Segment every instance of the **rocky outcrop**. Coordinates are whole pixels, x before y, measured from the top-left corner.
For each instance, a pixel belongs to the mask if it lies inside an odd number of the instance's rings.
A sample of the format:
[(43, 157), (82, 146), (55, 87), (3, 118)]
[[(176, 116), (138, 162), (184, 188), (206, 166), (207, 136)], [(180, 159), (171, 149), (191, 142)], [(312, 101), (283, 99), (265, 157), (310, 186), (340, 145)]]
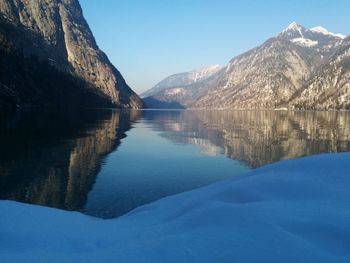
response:
[(107, 57), (98, 47), (91, 31), (83, 16), (82, 10), (79, 4), (78, 0), (56, 0), (52, 1), (36, 0), (29, 1), (25, 0), (0, 0), (1, 31), (15, 47), (26, 55), (34, 55), (38, 57), (42, 60), (45, 60), (58, 69), (72, 74), (82, 79), (93, 86), (100, 92), (108, 97), (111, 103), (118, 107), (125, 107), (138, 108), (142, 107), (142, 103), (138, 96), (129, 88), (119, 71), (111, 64)]

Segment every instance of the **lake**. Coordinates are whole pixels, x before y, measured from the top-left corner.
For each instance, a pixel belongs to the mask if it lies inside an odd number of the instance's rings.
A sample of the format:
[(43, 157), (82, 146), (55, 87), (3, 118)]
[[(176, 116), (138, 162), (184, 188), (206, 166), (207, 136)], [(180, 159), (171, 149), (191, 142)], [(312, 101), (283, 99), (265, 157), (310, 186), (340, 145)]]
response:
[(104, 109), (65, 113), (51, 112), (26, 113), (0, 121), (0, 199), (12, 200), (74, 211), (78, 211), (100, 218), (114, 218), (124, 214), (141, 205), (146, 204), (161, 198), (197, 188), (231, 177), (244, 175), (247, 171), (278, 161), (322, 153), (332, 153), (350, 151), (350, 112), (300, 112), (278, 111), (203, 111), (199, 110), (159, 111), (155, 110), (129, 111)]

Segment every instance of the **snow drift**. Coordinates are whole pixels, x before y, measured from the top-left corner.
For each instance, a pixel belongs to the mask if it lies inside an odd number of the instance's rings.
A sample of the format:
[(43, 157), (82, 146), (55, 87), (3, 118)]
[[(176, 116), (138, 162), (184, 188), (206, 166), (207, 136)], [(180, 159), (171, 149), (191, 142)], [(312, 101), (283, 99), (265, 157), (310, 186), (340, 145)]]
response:
[(196, 190), (163, 199), (149, 205), (143, 206), (120, 218), (109, 220), (96, 219), (82, 214), (6, 201), (0, 202), (0, 262), (7, 262), (350, 262), (350, 153), (323, 155), (282, 162), (261, 168), (242, 176)]

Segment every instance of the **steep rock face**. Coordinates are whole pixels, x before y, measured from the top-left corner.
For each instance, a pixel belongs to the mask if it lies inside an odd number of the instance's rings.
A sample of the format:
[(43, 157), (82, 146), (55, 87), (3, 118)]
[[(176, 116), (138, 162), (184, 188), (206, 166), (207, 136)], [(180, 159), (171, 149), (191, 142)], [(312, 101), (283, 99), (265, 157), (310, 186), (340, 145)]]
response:
[(337, 50), (326, 65), (322, 67), (312, 75), (310, 79), (291, 99), (289, 103), (292, 107), (299, 109), (350, 109), (350, 38), (347, 38)]
[(144, 99), (147, 106), (152, 108), (173, 107), (182, 108), (189, 105), (202, 95), (212, 86), (216, 83), (223, 72), (223, 68), (218, 65), (212, 65), (214, 66), (207, 67), (197, 70), (172, 75), (159, 82), (156, 86), (140, 95), (146, 99)]
[(118, 71), (110, 62), (107, 57), (98, 47), (90, 29), (83, 16), (81, 8), (77, 0), (56, 0), (52, 1), (36, 0), (29, 1), (25, 0), (0, 0), (0, 13), (4, 21), (17, 29), (5, 32), (10, 41), (25, 54), (32, 54), (47, 60), (53, 65), (59, 69), (73, 74), (83, 79), (97, 88), (110, 98), (111, 102), (117, 106), (137, 108), (141, 107), (142, 103), (138, 96), (130, 89), (121, 75)]
[(332, 33), (327, 34), (312, 30), (307, 29), (293, 22), (291, 25), (277, 36), (268, 40), (264, 44), (233, 59), (226, 68), (225, 73), (216, 85), (209, 89), (206, 94), (197, 100), (192, 107), (217, 108), (263, 109), (271, 109), (285, 106), (287, 101), (301, 88), (314, 71), (327, 61), (337, 47), (341, 45), (343, 37)]
[[(113, 107), (117, 106), (111, 102), (110, 98), (99, 89), (83, 80), (66, 71), (59, 70), (45, 59), (40, 59), (36, 56), (25, 55), (8, 41), (8, 34), (4, 34), (1, 29), (9, 30), (13, 33), (14, 27), (3, 24), (0, 30), (0, 116), (5, 116), (10, 112), (16, 111), (20, 108), (30, 106), (35, 106), (43, 108), (65, 109), (70, 108)], [(27, 41), (25, 33), (23, 39), (23, 44)]]

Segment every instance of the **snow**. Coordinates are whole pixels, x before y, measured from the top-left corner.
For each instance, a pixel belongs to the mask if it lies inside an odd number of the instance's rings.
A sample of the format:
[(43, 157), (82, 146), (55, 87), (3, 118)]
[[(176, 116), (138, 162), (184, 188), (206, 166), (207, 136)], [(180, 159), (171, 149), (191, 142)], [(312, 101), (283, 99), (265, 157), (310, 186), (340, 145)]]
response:
[(341, 34), (335, 34), (320, 26), (318, 26), (313, 28), (312, 28), (309, 30), (315, 33), (320, 33), (326, 35), (337, 37), (343, 39), (344, 39), (347, 37)]
[(289, 26), (282, 31), (282, 33), (284, 33), (290, 31), (298, 31), (300, 34), (303, 29), (303, 27), (296, 22), (292, 22)]
[(97, 219), (75, 212), (70, 212), (6, 201), (0, 201), (0, 263), (11, 262), (350, 262), (350, 153), (322, 155), (281, 162), (261, 168), (247, 174), (203, 188), (163, 199), (151, 204), (141, 207), (126, 215), (117, 219), (107, 220)]
[(340, 34), (336, 34), (328, 31), (328, 30), (321, 26), (313, 27), (315, 28), (306, 29), (302, 26), (296, 22), (292, 22), (288, 27), (283, 30), (281, 34), (285, 33), (289, 33), (292, 31), (297, 32), (299, 33), (301, 38), (299, 39), (303, 39), (305, 38), (303, 34), (303, 32), (310, 32), (321, 34), (328, 36), (336, 37), (340, 39), (344, 39), (347, 37), (344, 35)]
[(178, 73), (167, 77), (160, 82), (152, 88), (141, 94), (142, 98), (154, 95), (163, 90), (168, 88), (189, 86), (195, 83), (201, 82), (211, 77), (220, 71), (223, 67), (217, 64), (218, 65), (213, 65), (194, 70), (188, 72)]
[(166, 91), (166, 95), (177, 95), (181, 94), (185, 92), (185, 89), (181, 88), (175, 88), (167, 90)]
[(311, 47), (318, 45), (318, 41), (314, 41), (310, 39), (308, 39), (301, 37), (302, 38), (297, 38), (291, 39), (291, 43), (292, 42), (296, 44), (298, 44), (302, 46)]
[(191, 79), (195, 82), (201, 81), (204, 79), (206, 79), (218, 72), (218, 71), (222, 69), (222, 68), (223, 67), (218, 64), (210, 66), (201, 68), (197, 70), (190, 71), (189, 74), (191, 75)]

